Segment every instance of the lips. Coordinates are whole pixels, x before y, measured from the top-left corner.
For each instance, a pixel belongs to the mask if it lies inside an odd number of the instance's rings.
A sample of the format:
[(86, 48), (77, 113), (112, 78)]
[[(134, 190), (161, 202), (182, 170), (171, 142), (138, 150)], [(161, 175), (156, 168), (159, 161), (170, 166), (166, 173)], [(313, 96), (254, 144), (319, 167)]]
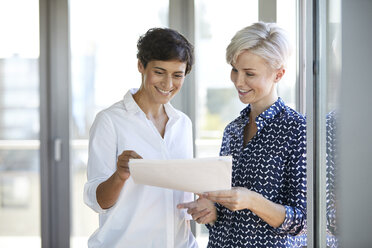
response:
[(240, 95), (244, 96), (245, 95), (252, 91), (253, 90), (249, 90), (237, 89), (239, 94)]
[(157, 87), (155, 87), (157, 91), (161, 94), (165, 96), (169, 96), (172, 91), (173, 91), (173, 89), (169, 90), (164, 90)]

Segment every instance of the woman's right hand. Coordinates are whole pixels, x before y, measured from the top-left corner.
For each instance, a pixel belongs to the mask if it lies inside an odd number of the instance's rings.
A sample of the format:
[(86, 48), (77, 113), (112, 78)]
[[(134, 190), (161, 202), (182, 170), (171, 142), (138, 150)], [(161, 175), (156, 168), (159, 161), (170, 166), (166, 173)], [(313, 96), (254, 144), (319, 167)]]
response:
[(129, 177), (130, 175), (129, 166), (128, 164), (130, 159), (141, 159), (143, 158), (134, 151), (130, 150), (125, 150), (119, 156), (117, 162), (117, 173), (121, 180), (126, 181)]

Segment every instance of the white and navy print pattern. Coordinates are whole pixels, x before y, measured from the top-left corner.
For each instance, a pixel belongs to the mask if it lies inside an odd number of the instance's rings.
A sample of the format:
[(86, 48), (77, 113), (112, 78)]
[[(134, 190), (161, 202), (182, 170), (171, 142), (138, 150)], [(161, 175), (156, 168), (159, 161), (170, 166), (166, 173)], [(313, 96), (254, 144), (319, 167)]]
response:
[(260, 194), (271, 201), (285, 206), (286, 216), (282, 225), (277, 228), (273, 228), (252, 212), (246, 209), (234, 212), (216, 203), (218, 216), (216, 223), (212, 226), (207, 225), (209, 232), (208, 248), (269, 247), (300, 247), (306, 244), (306, 237), (300, 235), (305, 232), (306, 226), (306, 125), (305, 118), (300, 114), (285, 105), (280, 97), (270, 108), (263, 112), (255, 120), (258, 130), (255, 136), (243, 147), (244, 128), (249, 121), (250, 105), (241, 111), (241, 115), (225, 128), (220, 154), (222, 156), (231, 155), (233, 159), (232, 187), (244, 187)]

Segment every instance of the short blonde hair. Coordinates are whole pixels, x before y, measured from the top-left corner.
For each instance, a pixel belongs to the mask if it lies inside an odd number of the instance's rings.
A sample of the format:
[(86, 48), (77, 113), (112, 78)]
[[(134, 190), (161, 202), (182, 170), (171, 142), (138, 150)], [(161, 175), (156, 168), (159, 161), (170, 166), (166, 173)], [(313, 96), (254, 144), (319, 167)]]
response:
[(287, 61), (290, 56), (292, 48), (288, 38), (288, 35), (285, 30), (281, 28), (275, 23), (270, 23), (258, 22), (244, 28), (236, 33), (232, 39), (226, 50), (226, 59), (229, 64), (235, 63), (238, 56), (244, 51), (248, 50), (254, 54), (259, 56), (265, 60), (273, 69), (279, 69), (286, 66)]

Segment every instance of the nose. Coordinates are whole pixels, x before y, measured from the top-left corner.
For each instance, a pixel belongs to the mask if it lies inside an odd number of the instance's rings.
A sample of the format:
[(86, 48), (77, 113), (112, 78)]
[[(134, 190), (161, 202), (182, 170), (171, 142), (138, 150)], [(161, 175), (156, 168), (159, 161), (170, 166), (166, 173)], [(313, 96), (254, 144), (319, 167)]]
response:
[(164, 79), (163, 81), (162, 79), (162, 84), (161, 84), (164, 89), (171, 89), (173, 85), (173, 80), (172, 75), (166, 75)]
[(233, 73), (231, 76), (231, 79), (233, 83), (234, 83), (236, 87), (243, 86), (245, 82), (244, 81), (244, 75), (242, 73), (238, 72), (235, 72), (237, 73)]

